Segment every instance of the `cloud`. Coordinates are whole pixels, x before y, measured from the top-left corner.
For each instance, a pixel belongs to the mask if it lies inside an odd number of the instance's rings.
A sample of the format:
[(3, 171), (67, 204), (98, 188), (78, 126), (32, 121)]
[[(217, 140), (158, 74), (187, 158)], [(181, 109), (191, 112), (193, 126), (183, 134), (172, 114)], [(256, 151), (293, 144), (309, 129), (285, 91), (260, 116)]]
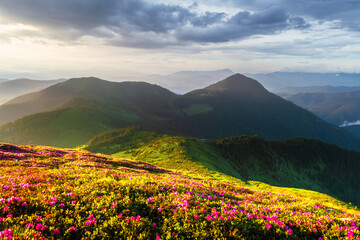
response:
[(295, 14), (300, 14), (303, 16), (307, 16), (311, 17), (315, 19), (326, 21), (335, 21), (339, 22), (339, 27), (354, 31), (360, 31), (360, 21), (358, 17), (360, 12), (360, 2), (356, 0), (326, 0), (328, 1), (320, 0), (314, 0), (310, 1), (304, 0), (300, 0), (292, 4), (288, 4), (287, 7), (289, 11)]
[(207, 28), (194, 27), (182, 30), (178, 32), (178, 39), (183, 40), (208, 43), (206, 42), (226, 42), (237, 39), (241, 39), (249, 37), (253, 35), (263, 35), (274, 34), (288, 29), (297, 28), (305, 28), (310, 26), (304, 22), (306, 21), (300, 17), (292, 18), (281, 8), (275, 7), (260, 12), (252, 13), (248, 11), (241, 11), (236, 14), (226, 21), (221, 22), (214, 26), (211, 26)]
[(85, 36), (92, 36), (103, 39), (108, 44), (140, 48), (145, 47), (157, 48), (172, 45), (183, 45), (184, 41), (189, 44), (194, 43), (213, 43), (234, 41), (256, 35), (264, 35), (273, 34), (290, 29), (303, 29), (309, 26), (303, 17), (288, 14), (284, 8), (278, 7), (271, 7), (251, 12), (242, 10), (232, 15), (219, 11), (210, 11), (202, 12), (198, 10), (202, 7), (197, 4), (186, 7), (174, 4), (154, 3), (142, 0), (46, 0), (0, 0), (0, 13), (13, 21), (21, 23), (32, 24), (53, 38), (75, 40)]
[(280, 6), (284, 8), (288, 14), (305, 18), (310, 18), (314, 20), (322, 21), (339, 22), (339, 28), (345, 28), (354, 31), (360, 31), (360, 21), (359, 17), (360, 7), (360, 1), (356, 0), (298, 0), (294, 1), (284, 0), (274, 0), (270, 1), (266, 0), (246, 0), (242, 1), (234, 0), (213, 1), (199, 0), (200, 4), (202, 2), (219, 6), (225, 4), (234, 7), (244, 8), (250, 11), (259, 11), (263, 9), (266, 9), (272, 6)]
[(341, 127), (346, 127), (360, 125), (360, 120), (356, 120), (358, 121), (352, 122), (344, 121), (344, 123), (339, 126)]

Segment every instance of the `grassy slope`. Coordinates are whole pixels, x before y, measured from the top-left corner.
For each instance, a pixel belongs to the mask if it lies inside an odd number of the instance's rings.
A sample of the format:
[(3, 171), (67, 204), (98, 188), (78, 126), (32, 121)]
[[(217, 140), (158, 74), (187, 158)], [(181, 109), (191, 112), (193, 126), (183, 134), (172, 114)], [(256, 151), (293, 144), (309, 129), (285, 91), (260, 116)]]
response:
[(360, 180), (356, 169), (360, 169), (359, 153), (343, 150), (333, 145), (326, 144), (315, 140), (298, 139), (283, 141), (267, 141), (257, 137), (248, 137), (230, 138), (219, 141), (205, 140), (164, 135), (144, 131), (138, 128), (116, 130), (101, 134), (90, 141), (86, 147), (89, 151), (111, 154), (118, 156), (137, 159), (162, 167), (181, 170), (193, 175), (198, 173), (211, 178), (221, 178), (224, 174), (245, 181), (257, 181), (276, 186), (301, 188), (318, 191), (336, 196), (343, 200), (360, 204), (359, 188), (356, 183)]
[(181, 171), (191, 175), (196, 176), (199, 174), (207, 177), (211, 177), (217, 174), (211, 171), (216, 169), (214, 168), (209, 168), (192, 160), (188, 155), (187, 151), (183, 145), (186, 141), (186, 138), (182, 137), (177, 137), (166, 135), (160, 135), (156, 133), (141, 130), (140, 128), (132, 127), (133, 128), (121, 129), (112, 131), (101, 134), (89, 141), (89, 145), (86, 148), (95, 152), (101, 152), (131, 159), (140, 159), (149, 163), (153, 163), (161, 167), (168, 168)]
[[(0, 144), (0, 208), (5, 210), (0, 211), (0, 233), (2, 237), (22, 239), (29, 235), (33, 239), (167, 239), (285, 239), (344, 239), (351, 235), (356, 239), (360, 234), (356, 227), (360, 222), (360, 212), (350, 206), (336, 206), (340, 209), (328, 209), (337, 203), (334, 199), (328, 198), (330, 202), (321, 203), (324, 199), (320, 197), (316, 199), (286, 189), (291, 195), (272, 193), (273, 188), (268, 187), (268, 191), (263, 191), (264, 186), (258, 185), (262, 190), (255, 190), (222, 180), (201, 180), (205, 176), (198, 172), (195, 178), (135, 161), (122, 159), (88, 152), (37, 146), (19, 146)], [(145, 138), (151, 134), (143, 133)]]
[[(26, 117), (26, 121), (19, 120), (1, 127), (2, 133), (2, 138), (9, 142), (21, 142), (27, 144), (35, 142), (45, 145), (67, 147), (76, 146), (81, 144), (85, 141), (88, 141), (91, 137), (104, 131), (112, 129), (112, 128), (107, 122), (106, 116), (98, 112), (84, 108), (68, 108), (47, 113), (33, 115)], [(16, 132), (11, 130), (16, 127)], [(10, 136), (6, 136), (8, 132)]]

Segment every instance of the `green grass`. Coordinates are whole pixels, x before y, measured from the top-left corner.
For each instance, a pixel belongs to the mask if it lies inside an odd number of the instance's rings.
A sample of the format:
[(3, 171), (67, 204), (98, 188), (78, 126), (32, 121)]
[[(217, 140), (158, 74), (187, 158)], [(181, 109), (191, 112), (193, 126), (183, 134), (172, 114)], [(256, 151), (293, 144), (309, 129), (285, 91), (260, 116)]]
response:
[(67, 147), (75, 147), (81, 145), (87, 142), (93, 137), (105, 131), (111, 130), (117, 127), (127, 127), (136, 122), (139, 118), (135, 113), (122, 108), (102, 108), (103, 105), (106, 105), (106, 102), (98, 103), (94, 103), (85, 99), (76, 99), (77, 107), (65, 107), (59, 110), (31, 115), (0, 127), (0, 138), (2, 141), (22, 144), (36, 144), (52, 146)]
[(250, 137), (244, 136), (236, 138), (230, 138), (218, 141), (172, 136), (145, 131), (140, 128), (129, 128), (106, 132), (92, 139), (85, 148), (93, 152), (98, 152), (131, 159), (140, 160), (161, 167), (178, 171), (187, 175), (195, 176), (200, 175), (206, 178), (217, 179), (246, 183), (257, 182), (280, 187), (308, 189), (328, 194), (347, 202), (360, 203), (357, 183), (360, 179), (355, 169), (359, 169), (359, 153), (343, 150), (335, 146), (312, 140), (298, 139), (283, 141), (267, 141), (257, 137)]
[(93, 111), (89, 111), (88, 109), (84, 109), (70, 108), (60, 112), (49, 124), (49, 129), (57, 133), (56, 138), (52, 141), (50, 145), (68, 147), (79, 145), (85, 141), (89, 140), (94, 134), (98, 134), (104, 131), (112, 129), (112, 128), (103, 115)]

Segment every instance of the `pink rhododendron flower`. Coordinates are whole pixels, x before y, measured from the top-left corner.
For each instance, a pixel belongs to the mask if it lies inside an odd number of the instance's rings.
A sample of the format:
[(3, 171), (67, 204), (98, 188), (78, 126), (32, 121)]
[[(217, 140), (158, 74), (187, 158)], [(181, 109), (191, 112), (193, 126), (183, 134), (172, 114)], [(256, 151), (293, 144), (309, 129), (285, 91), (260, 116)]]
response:
[(266, 224), (266, 228), (269, 229), (271, 228), (271, 224), (267, 222)]

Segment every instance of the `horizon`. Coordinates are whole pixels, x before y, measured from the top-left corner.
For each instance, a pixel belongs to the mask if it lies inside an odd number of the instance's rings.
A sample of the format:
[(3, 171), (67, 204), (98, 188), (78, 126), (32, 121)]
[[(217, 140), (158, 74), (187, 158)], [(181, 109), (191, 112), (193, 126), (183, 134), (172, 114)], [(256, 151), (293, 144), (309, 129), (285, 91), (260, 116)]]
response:
[[(238, 72), (231, 70), (233, 69), (225, 68), (223, 69), (197, 70), (180, 70), (175, 72), (171, 72), (160, 74), (153, 73), (153, 74), (134, 75), (130, 75), (127, 77), (121, 77), (117, 79), (105, 78), (95, 75), (88, 75), (84, 74), (84, 75), (71, 76), (67, 78), (63, 77), (55, 77), (51, 78), (45, 77), (36, 77), (28, 76), (27, 77), (28, 73), (20, 73), (16, 74), (0, 75), (0, 80), (10, 81), (15, 80), (19, 80), (23, 79), (26, 80), (45, 81), (60, 80), (64, 79), (67, 80), (75, 78), (92, 78), (90, 77), (98, 78), (104, 80), (116, 82), (129, 81), (142, 81), (146, 82), (146, 77), (157, 76), (165, 77), (177, 74), (184, 73), (203, 73), (229, 71), (233, 73), (229, 76), (237, 74), (246, 75), (244, 76), (253, 75), (267, 75), (279, 73), (300, 74), (309, 74), (330, 75), (334, 74), (335, 75), (341, 74), (352, 75), (360, 75), (360, 72), (346, 72), (336, 71), (332, 72), (302, 71), (275, 71), (252, 73), (254, 72)], [(320, 86), (326, 86), (324, 85), (317, 85)], [(316, 86), (315, 84), (310, 86)], [(341, 85), (335, 85), (338, 86), (343, 86)], [(220, 81), (224, 79), (219, 79)], [(332, 84), (328, 86), (333, 86)]]

